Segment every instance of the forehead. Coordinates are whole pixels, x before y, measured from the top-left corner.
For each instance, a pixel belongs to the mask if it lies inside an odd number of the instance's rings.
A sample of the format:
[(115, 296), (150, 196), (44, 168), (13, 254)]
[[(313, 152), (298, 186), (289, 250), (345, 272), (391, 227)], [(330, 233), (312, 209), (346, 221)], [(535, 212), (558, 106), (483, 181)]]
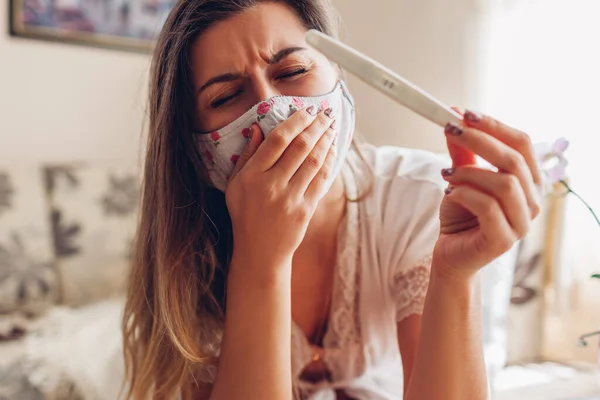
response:
[(282, 49), (293, 46), (306, 46), (304, 39), (305, 28), (302, 22), (295, 12), (285, 4), (280, 3), (264, 2), (249, 9), (240, 14), (219, 22), (212, 26), (200, 35), (192, 46), (190, 56), (194, 71), (207, 79), (217, 74), (242, 70), (250, 63), (260, 62), (260, 58), (265, 59)]

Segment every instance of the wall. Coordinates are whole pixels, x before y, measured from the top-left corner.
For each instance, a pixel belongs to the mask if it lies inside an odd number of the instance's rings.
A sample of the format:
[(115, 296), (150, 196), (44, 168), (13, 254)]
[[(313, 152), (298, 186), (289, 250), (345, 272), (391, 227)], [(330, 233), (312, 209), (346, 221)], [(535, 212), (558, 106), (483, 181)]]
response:
[[(336, 4), (344, 22), (341, 33), (342, 40), (395, 71), (449, 105), (463, 107), (477, 105), (476, 89), (470, 83), (478, 79), (477, 66), (473, 61), (476, 48), (477, 0), (458, 0), (454, 1), (434, 0), (390, 0), (386, 1), (336, 0)], [(369, 140), (377, 144), (390, 144), (427, 149), (440, 152), (445, 150), (444, 137), (440, 128), (404, 108), (355, 78), (350, 76), (350, 85), (359, 107), (358, 128)]]
[[(76, 160), (88, 160), (137, 157), (141, 136), (149, 57), (144, 55), (8, 37), (8, 6), (2, 5), (0, 11), (0, 164), (15, 161), (30, 162)], [(441, 0), (400, 0), (388, 1), (338, 0), (337, 4), (345, 23), (345, 40), (395, 70), (449, 104), (465, 106), (469, 97), (466, 82), (472, 66), (466, 61), (469, 53), (465, 40), (468, 34), (472, 0), (461, 0), (462, 6)], [(358, 103), (359, 111), (358, 128), (373, 142), (425, 148), (438, 151), (444, 151), (443, 136), (439, 128), (404, 109), (355, 79), (350, 77), (350, 83)]]
[(150, 59), (144, 55), (16, 38), (8, 36), (8, 12), (7, 1), (3, 0), (0, 9), (0, 163), (23, 162), (61, 162), (66, 160), (129, 159), (136, 158), (141, 137), (147, 74)]

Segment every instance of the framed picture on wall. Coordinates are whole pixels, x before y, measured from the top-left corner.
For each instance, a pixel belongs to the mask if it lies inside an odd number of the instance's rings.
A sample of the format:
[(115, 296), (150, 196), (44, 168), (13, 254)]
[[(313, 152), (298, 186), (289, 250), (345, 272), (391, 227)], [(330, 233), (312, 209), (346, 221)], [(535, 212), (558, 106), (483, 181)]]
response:
[(10, 27), (11, 35), (15, 36), (80, 44), (85, 45), (135, 51), (150, 51), (169, 12), (178, 0), (9, 0), (10, 12)]

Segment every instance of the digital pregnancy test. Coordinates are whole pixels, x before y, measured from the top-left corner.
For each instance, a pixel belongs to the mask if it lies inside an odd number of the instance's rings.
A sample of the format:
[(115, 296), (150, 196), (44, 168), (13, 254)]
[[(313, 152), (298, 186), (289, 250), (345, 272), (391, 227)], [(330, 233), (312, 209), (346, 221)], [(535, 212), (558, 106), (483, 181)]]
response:
[(458, 124), (462, 121), (462, 116), (426, 92), (389, 69), (347, 45), (317, 30), (309, 30), (306, 35), (307, 43), (322, 53), (328, 58), (338, 64), (344, 69), (411, 110), (444, 128), (449, 121)]

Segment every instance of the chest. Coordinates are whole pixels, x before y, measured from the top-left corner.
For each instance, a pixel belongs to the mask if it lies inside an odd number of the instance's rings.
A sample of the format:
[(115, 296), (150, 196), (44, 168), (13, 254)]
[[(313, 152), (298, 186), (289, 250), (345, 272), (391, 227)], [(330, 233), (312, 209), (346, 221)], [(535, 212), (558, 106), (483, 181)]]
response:
[(294, 258), (292, 277), (292, 318), (297, 327), (302, 331), (312, 344), (321, 345), (321, 340), (329, 318), (331, 301), (336, 272), (336, 249), (335, 248), (318, 252), (297, 252)]
[[(385, 367), (385, 375), (394, 375), (394, 392), (402, 393), (397, 386), (397, 350), (392, 354), (385, 349), (397, 347), (389, 338), (396, 339), (390, 324), (382, 324), (384, 295), (380, 287), (381, 279), (377, 272), (376, 261), (370, 252), (363, 251), (363, 239), (364, 225), (361, 218), (362, 212), (357, 203), (351, 201), (347, 206), (345, 218), (340, 224), (336, 239), (327, 246), (313, 246), (308, 252), (301, 248), (295, 255), (292, 273), (292, 368), (293, 377), (304, 399), (320, 391), (329, 392), (327, 399), (346, 400), (366, 398), (359, 388), (352, 388), (355, 379), (364, 376), (375, 360), (377, 364), (393, 366), (392, 371)], [(357, 195), (353, 188), (348, 194), (353, 198)], [(366, 265), (370, 265), (374, 268), (366, 273)], [(378, 338), (371, 345), (370, 337)]]

